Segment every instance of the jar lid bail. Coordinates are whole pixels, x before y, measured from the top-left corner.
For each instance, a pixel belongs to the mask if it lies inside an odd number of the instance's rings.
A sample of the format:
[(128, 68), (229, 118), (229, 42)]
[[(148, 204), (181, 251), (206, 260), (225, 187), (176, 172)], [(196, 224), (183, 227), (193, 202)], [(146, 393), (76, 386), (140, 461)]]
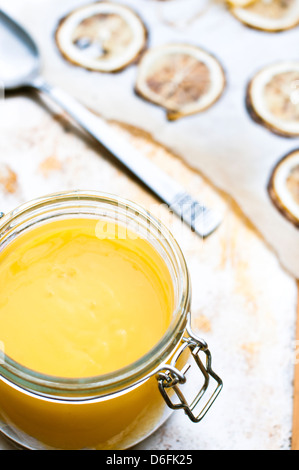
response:
[[(183, 337), (181, 345), (170, 364), (165, 364), (161, 366), (156, 376), (157, 377), (159, 389), (167, 405), (174, 410), (183, 409), (192, 422), (197, 423), (201, 421), (204, 417), (218, 396), (223, 387), (223, 382), (216, 373), (212, 370), (212, 357), (207, 344), (204, 340), (199, 339), (193, 332), (191, 328), (191, 317), (189, 312), (186, 330), (189, 337)], [(180, 357), (187, 348), (189, 348), (191, 355), (204, 378), (204, 382), (193, 401), (189, 404), (179, 386), (187, 382), (186, 374), (192, 366), (188, 362), (181, 371), (176, 366)], [(210, 381), (211, 377), (217, 384), (212, 393), (202, 406), (200, 413), (196, 412), (197, 407), (209, 389)], [(176, 404), (170, 397), (170, 391), (174, 391), (179, 401)], [(200, 353), (204, 354), (205, 358), (205, 365), (200, 357)]]

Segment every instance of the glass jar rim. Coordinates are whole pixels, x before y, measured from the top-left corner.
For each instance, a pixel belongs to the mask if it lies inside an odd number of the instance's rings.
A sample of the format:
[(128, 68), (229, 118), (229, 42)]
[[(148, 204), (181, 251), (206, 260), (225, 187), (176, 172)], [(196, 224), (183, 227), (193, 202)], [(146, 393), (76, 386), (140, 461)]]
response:
[(173, 313), (173, 319), (166, 332), (155, 346), (138, 360), (118, 370), (105, 374), (91, 377), (77, 378), (70, 378), (58, 377), (37, 372), (25, 367), (4, 354), (4, 360), (0, 361), (0, 375), (13, 384), (34, 392), (48, 393), (51, 397), (65, 391), (69, 395), (81, 393), (96, 394), (109, 394), (124, 389), (144, 380), (153, 374), (156, 368), (169, 358), (182, 337), (186, 326), (189, 310), (191, 293), (189, 275), (185, 259), (181, 249), (171, 232), (166, 228), (164, 224), (140, 205), (124, 198), (104, 192), (75, 190), (77, 191), (60, 192), (37, 198), (21, 205), (5, 215), (0, 220), (0, 247), (3, 242), (3, 231), (15, 230), (15, 225), (10, 229), (10, 225), (20, 218), (28, 216), (33, 220), (40, 214), (40, 210), (50, 206), (58, 208), (60, 204), (74, 203), (79, 211), (81, 203), (107, 204), (130, 211), (147, 223), (153, 233), (158, 234), (166, 242), (171, 254), (175, 258), (180, 271), (180, 291), (177, 306)]

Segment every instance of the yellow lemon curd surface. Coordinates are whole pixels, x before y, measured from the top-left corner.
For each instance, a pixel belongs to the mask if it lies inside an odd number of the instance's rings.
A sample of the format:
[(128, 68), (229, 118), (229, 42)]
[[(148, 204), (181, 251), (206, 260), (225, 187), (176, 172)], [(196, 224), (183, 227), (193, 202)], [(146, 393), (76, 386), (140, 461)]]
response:
[[(114, 223), (85, 218), (75, 218), (48, 222), (17, 237), (0, 254), (0, 340), (4, 346), (6, 355), (23, 366), (39, 373), (64, 378), (85, 378), (113, 372), (134, 362), (150, 351), (163, 336), (170, 324), (174, 306), (173, 282), (165, 262), (149, 242), (133, 233), (122, 229)], [(41, 399), (14, 388), (4, 381), (0, 381), (0, 418), (16, 430), (34, 438), (38, 441), (55, 448), (125, 448), (145, 436), (160, 418), (164, 407), (157, 386), (156, 379), (152, 378), (133, 390), (115, 397), (97, 401), (70, 403)]]

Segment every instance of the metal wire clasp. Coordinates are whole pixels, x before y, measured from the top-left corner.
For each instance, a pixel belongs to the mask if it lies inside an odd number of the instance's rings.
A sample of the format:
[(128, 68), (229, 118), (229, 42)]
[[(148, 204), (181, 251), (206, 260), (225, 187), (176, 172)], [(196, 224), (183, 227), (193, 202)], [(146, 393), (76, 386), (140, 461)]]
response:
[[(206, 342), (197, 338), (191, 329), (191, 319), (189, 314), (186, 330), (189, 336), (182, 339), (183, 344), (177, 351), (170, 364), (164, 364), (157, 373), (157, 377), (159, 389), (167, 405), (174, 410), (183, 409), (192, 422), (198, 423), (202, 420), (212, 405), (222, 389), (223, 383), (221, 379), (216, 375), (211, 366), (212, 362), (212, 358)], [(181, 371), (176, 368), (176, 364), (183, 353), (188, 347), (192, 357), (200, 370), (204, 380), (194, 400), (189, 405), (179, 386), (187, 382), (186, 374), (191, 367), (191, 363), (187, 363)], [(210, 378), (214, 379), (216, 386), (205, 401), (199, 413), (195, 410), (208, 391), (210, 383)], [(170, 395), (173, 390), (178, 400), (177, 404), (171, 399)], [(200, 353), (205, 356), (205, 365), (200, 357)]]

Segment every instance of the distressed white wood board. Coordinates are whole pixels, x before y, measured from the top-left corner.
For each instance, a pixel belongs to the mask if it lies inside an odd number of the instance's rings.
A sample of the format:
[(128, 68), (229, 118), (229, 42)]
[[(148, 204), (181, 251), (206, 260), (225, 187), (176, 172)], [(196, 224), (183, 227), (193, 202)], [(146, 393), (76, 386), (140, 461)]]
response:
[[(293, 373), (297, 286), (295, 280), (281, 266), (276, 256), (229, 196), (219, 192), (200, 174), (187, 167), (181, 160), (141, 131), (113, 124), (122, 135), (131, 140), (140, 151), (184, 185), (194, 196), (220, 211), (224, 217), (223, 225), (210, 237), (203, 241), (186, 227), (132, 178), (118, 167), (66, 120), (57, 109), (50, 108), (44, 103), (32, 97), (8, 96), (2, 106), (0, 129), (0, 210), (6, 212), (33, 198), (62, 190), (84, 189), (110, 192), (138, 202), (163, 220), (177, 238), (185, 254), (190, 271), (193, 290), (192, 311), (194, 328), (207, 341), (212, 352), (214, 369), (224, 381), (224, 389), (205, 419), (200, 424), (192, 424), (181, 411), (175, 412), (169, 421), (151, 437), (139, 444), (138, 449), (208, 450), (229, 449), (289, 449), (292, 425)], [(0, 450), (13, 448), (0, 438)]]

